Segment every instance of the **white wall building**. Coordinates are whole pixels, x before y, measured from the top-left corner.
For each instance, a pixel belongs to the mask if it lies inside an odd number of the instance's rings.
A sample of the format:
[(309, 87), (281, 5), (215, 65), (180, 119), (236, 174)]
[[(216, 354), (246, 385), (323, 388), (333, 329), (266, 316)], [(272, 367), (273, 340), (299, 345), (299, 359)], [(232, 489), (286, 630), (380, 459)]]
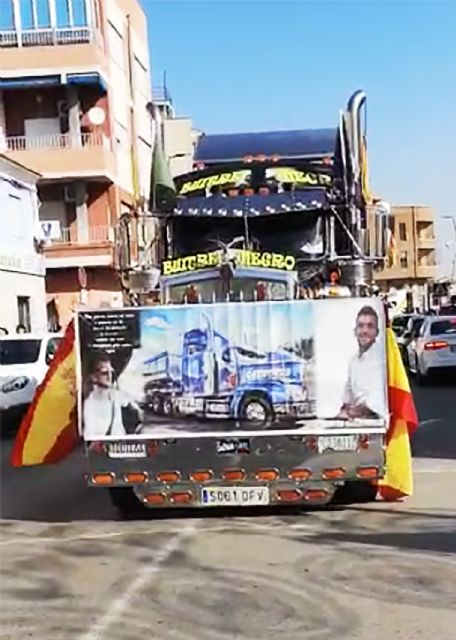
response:
[(0, 290), (1, 294), (0, 309), (0, 327), (7, 329), (10, 334), (15, 332), (18, 324), (22, 324), (29, 330), (36, 332), (46, 331), (47, 327), (44, 257), (35, 250), (35, 239), (39, 241), (39, 207), (36, 184), (39, 175), (22, 165), (0, 154)]

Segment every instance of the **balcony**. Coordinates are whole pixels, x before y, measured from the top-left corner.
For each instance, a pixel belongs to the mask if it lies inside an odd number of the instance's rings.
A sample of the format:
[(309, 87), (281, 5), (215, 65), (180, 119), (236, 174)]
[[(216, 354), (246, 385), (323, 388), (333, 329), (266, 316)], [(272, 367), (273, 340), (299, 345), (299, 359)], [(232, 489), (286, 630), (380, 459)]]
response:
[[(105, 55), (103, 38), (99, 30), (91, 27), (83, 27), (53, 28), (42, 28), (22, 30), (8, 30), (0, 31), (0, 46), (2, 62), (2, 71), (6, 72), (5, 76), (18, 77), (25, 75), (31, 75), (30, 70), (47, 69), (56, 69), (93, 66), (101, 67), (107, 72), (107, 60)], [(14, 72), (13, 76), (7, 72)]]
[(57, 46), (61, 45), (95, 43), (102, 46), (102, 39), (99, 31), (88, 27), (72, 27), (68, 28), (49, 28), (22, 30), (18, 31), (14, 30), (0, 31), (0, 48)]
[(114, 259), (114, 229), (109, 226), (93, 226), (88, 229), (85, 237), (79, 235), (76, 227), (61, 228), (60, 238), (53, 239), (45, 248), (46, 269), (67, 268), (82, 266), (112, 266)]
[(115, 158), (110, 145), (110, 141), (101, 131), (91, 133), (85, 133), (75, 136), (71, 134), (54, 134), (39, 136), (14, 136), (6, 138), (6, 156), (29, 167), (42, 175), (43, 179), (52, 180), (75, 178), (114, 180), (115, 170)]
[(416, 240), (417, 248), (420, 249), (427, 249), (431, 250), (435, 249), (436, 243), (436, 241), (435, 237), (431, 237), (421, 236), (418, 235)]
[(417, 278), (428, 279), (434, 279), (437, 274), (437, 265), (430, 265), (418, 264), (416, 270)]

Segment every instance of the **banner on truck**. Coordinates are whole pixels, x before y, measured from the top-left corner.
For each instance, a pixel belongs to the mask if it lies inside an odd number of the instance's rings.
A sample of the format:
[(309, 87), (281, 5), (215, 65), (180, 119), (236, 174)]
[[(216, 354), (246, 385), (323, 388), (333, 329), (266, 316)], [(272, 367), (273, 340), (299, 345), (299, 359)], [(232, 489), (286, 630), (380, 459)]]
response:
[(85, 439), (156, 437), (218, 433), (237, 434), (276, 430), (307, 433), (326, 427), (386, 427), (388, 414), (386, 384), (385, 321), (381, 301), (361, 299), (338, 299), (334, 300), (180, 305), (112, 310), (82, 311), (78, 313), (78, 341), (80, 388), (80, 427)]

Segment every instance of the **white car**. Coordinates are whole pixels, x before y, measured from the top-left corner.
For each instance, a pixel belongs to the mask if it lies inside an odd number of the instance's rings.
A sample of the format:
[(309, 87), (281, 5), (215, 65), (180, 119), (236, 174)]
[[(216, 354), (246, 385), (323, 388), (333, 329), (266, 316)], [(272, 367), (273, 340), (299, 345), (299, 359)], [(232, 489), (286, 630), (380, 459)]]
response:
[(418, 383), (423, 383), (434, 371), (444, 371), (456, 378), (456, 316), (429, 316), (424, 321), (419, 330), (408, 346), (408, 359), (410, 371), (415, 374)]
[(21, 417), (33, 399), (37, 386), (43, 381), (50, 363), (54, 356), (58, 344), (62, 337), (60, 334), (19, 334), (12, 336), (0, 337), (0, 424), (7, 424), (9, 420)]

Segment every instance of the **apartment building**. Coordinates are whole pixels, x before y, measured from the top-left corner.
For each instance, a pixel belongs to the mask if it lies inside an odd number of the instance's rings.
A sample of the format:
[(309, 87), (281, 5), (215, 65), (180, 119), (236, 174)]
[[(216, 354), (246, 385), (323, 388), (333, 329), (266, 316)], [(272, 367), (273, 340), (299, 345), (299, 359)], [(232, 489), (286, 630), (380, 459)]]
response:
[(40, 232), (38, 214), (37, 181), (40, 175), (0, 154), (0, 220), (2, 231), (0, 235), (0, 289), (2, 297), (0, 308), (0, 328), (14, 334), (18, 325), (23, 325), (28, 331), (41, 332), (47, 330), (44, 256), (41, 253)]
[(376, 281), (382, 290), (392, 292), (410, 308), (427, 307), (429, 299), (429, 283), (433, 281), (437, 275), (436, 242), (434, 226), (434, 213), (432, 207), (422, 206), (397, 205), (392, 207), (392, 228), (395, 246), (395, 257), (394, 264), (376, 273)]
[(192, 119), (189, 117), (177, 115), (171, 96), (166, 84), (166, 79), (164, 78), (162, 86), (153, 86), (153, 99), (158, 111), (162, 131), (161, 132), (164, 150), (167, 158), (172, 176), (177, 176), (192, 171), (193, 166), (195, 146), (200, 132), (194, 128)]
[(65, 325), (76, 305), (109, 306), (121, 304), (121, 291), (116, 269), (116, 228), (120, 218), (134, 210), (141, 198), (149, 193), (151, 151), (151, 125), (146, 106), (151, 99), (150, 69), (146, 19), (137, 0), (2, 0), (2, 17), (0, 35), (0, 149), (9, 157), (40, 173), (39, 188), (41, 228), (45, 237), (46, 287), (49, 306), (61, 325)]

